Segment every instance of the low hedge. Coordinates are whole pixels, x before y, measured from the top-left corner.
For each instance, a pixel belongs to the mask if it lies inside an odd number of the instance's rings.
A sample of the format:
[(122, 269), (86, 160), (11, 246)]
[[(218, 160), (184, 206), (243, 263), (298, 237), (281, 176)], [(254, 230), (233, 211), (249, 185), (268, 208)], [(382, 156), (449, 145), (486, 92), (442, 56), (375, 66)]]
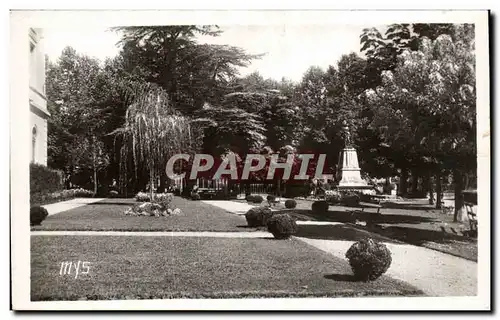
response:
[(59, 170), (55, 170), (47, 167), (47, 166), (39, 164), (31, 163), (30, 166), (30, 194), (47, 194), (64, 189), (63, 176), (63, 172)]
[(40, 193), (31, 195), (30, 199), (30, 203), (32, 206), (39, 205), (44, 205), (73, 199), (74, 198), (90, 198), (95, 196), (94, 191), (87, 190), (80, 188), (75, 189), (70, 189), (62, 190), (50, 193)]

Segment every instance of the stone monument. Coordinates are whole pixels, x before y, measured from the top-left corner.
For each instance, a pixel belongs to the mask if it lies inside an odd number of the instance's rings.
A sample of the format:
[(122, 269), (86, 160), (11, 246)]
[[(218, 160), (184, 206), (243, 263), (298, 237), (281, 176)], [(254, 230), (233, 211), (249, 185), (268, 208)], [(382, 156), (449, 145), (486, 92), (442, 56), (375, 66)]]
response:
[(349, 131), (349, 127), (345, 119), (342, 123), (342, 130), (344, 138), (344, 147), (341, 151), (339, 155), (339, 159), (337, 175), (338, 187), (340, 189), (364, 189), (373, 188), (370, 186), (362, 179), (360, 174), (361, 172), (358, 161), (357, 152), (355, 148), (351, 144), (351, 136)]

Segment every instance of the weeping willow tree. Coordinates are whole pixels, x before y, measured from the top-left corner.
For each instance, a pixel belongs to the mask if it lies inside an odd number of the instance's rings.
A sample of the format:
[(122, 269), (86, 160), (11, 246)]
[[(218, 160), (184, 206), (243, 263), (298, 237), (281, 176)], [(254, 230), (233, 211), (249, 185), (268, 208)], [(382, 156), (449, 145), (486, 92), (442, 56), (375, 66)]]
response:
[(193, 136), (189, 119), (179, 114), (173, 107), (165, 90), (152, 84), (140, 84), (128, 90), (128, 100), (130, 104), (126, 112), (124, 125), (116, 131), (117, 136), (121, 136), (123, 142), (120, 152), (120, 182), (126, 181), (129, 174), (129, 163), (133, 162), (133, 167), (136, 178), (139, 170), (146, 167), (149, 174), (150, 192), (151, 199), (153, 199), (153, 187), (155, 181), (165, 169), (166, 162), (175, 153), (187, 152), (193, 149), (196, 140)]

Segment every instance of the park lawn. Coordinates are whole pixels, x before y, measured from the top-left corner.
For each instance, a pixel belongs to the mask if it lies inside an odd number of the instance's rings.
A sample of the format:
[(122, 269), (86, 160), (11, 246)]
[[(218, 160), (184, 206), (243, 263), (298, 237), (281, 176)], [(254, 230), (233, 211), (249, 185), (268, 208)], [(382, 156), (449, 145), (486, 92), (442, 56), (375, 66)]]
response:
[[(31, 300), (98, 300), (121, 299), (202, 298), (285, 297), (408, 296), (423, 295), (422, 291), (408, 284), (385, 276), (369, 283), (353, 281), (350, 268), (347, 262), (321, 251), (298, 240), (276, 240), (264, 238), (238, 238), (163, 237), (95, 236), (31, 236)], [(80, 274), (75, 278), (74, 268), (70, 275), (60, 275), (61, 261), (89, 261), (89, 274)]]
[(134, 199), (108, 199), (52, 215), (46, 218), (40, 226), (32, 227), (32, 230), (61, 230), (84, 231), (88, 230), (95, 231), (224, 231), (228, 232), (237, 231), (255, 231), (251, 228), (242, 228), (247, 225), (245, 218), (230, 213), (224, 210), (200, 201), (194, 201), (178, 197), (174, 197), (172, 204), (182, 210), (182, 214), (177, 216), (162, 217), (146, 216), (131, 216), (123, 214), (127, 209), (137, 203)]

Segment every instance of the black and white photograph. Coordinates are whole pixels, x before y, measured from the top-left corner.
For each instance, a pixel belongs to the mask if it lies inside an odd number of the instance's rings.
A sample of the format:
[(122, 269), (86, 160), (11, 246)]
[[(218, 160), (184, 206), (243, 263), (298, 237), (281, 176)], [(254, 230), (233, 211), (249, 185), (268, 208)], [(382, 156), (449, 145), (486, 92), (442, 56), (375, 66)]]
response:
[(11, 231), (12, 309), (17, 310), (143, 310), (208, 310), (489, 310), (490, 306), (490, 119), (488, 33), (488, 11), (220, 11), (216, 12), (132, 11), (13, 11), (11, 15), (11, 52), (16, 75), (11, 74)]

